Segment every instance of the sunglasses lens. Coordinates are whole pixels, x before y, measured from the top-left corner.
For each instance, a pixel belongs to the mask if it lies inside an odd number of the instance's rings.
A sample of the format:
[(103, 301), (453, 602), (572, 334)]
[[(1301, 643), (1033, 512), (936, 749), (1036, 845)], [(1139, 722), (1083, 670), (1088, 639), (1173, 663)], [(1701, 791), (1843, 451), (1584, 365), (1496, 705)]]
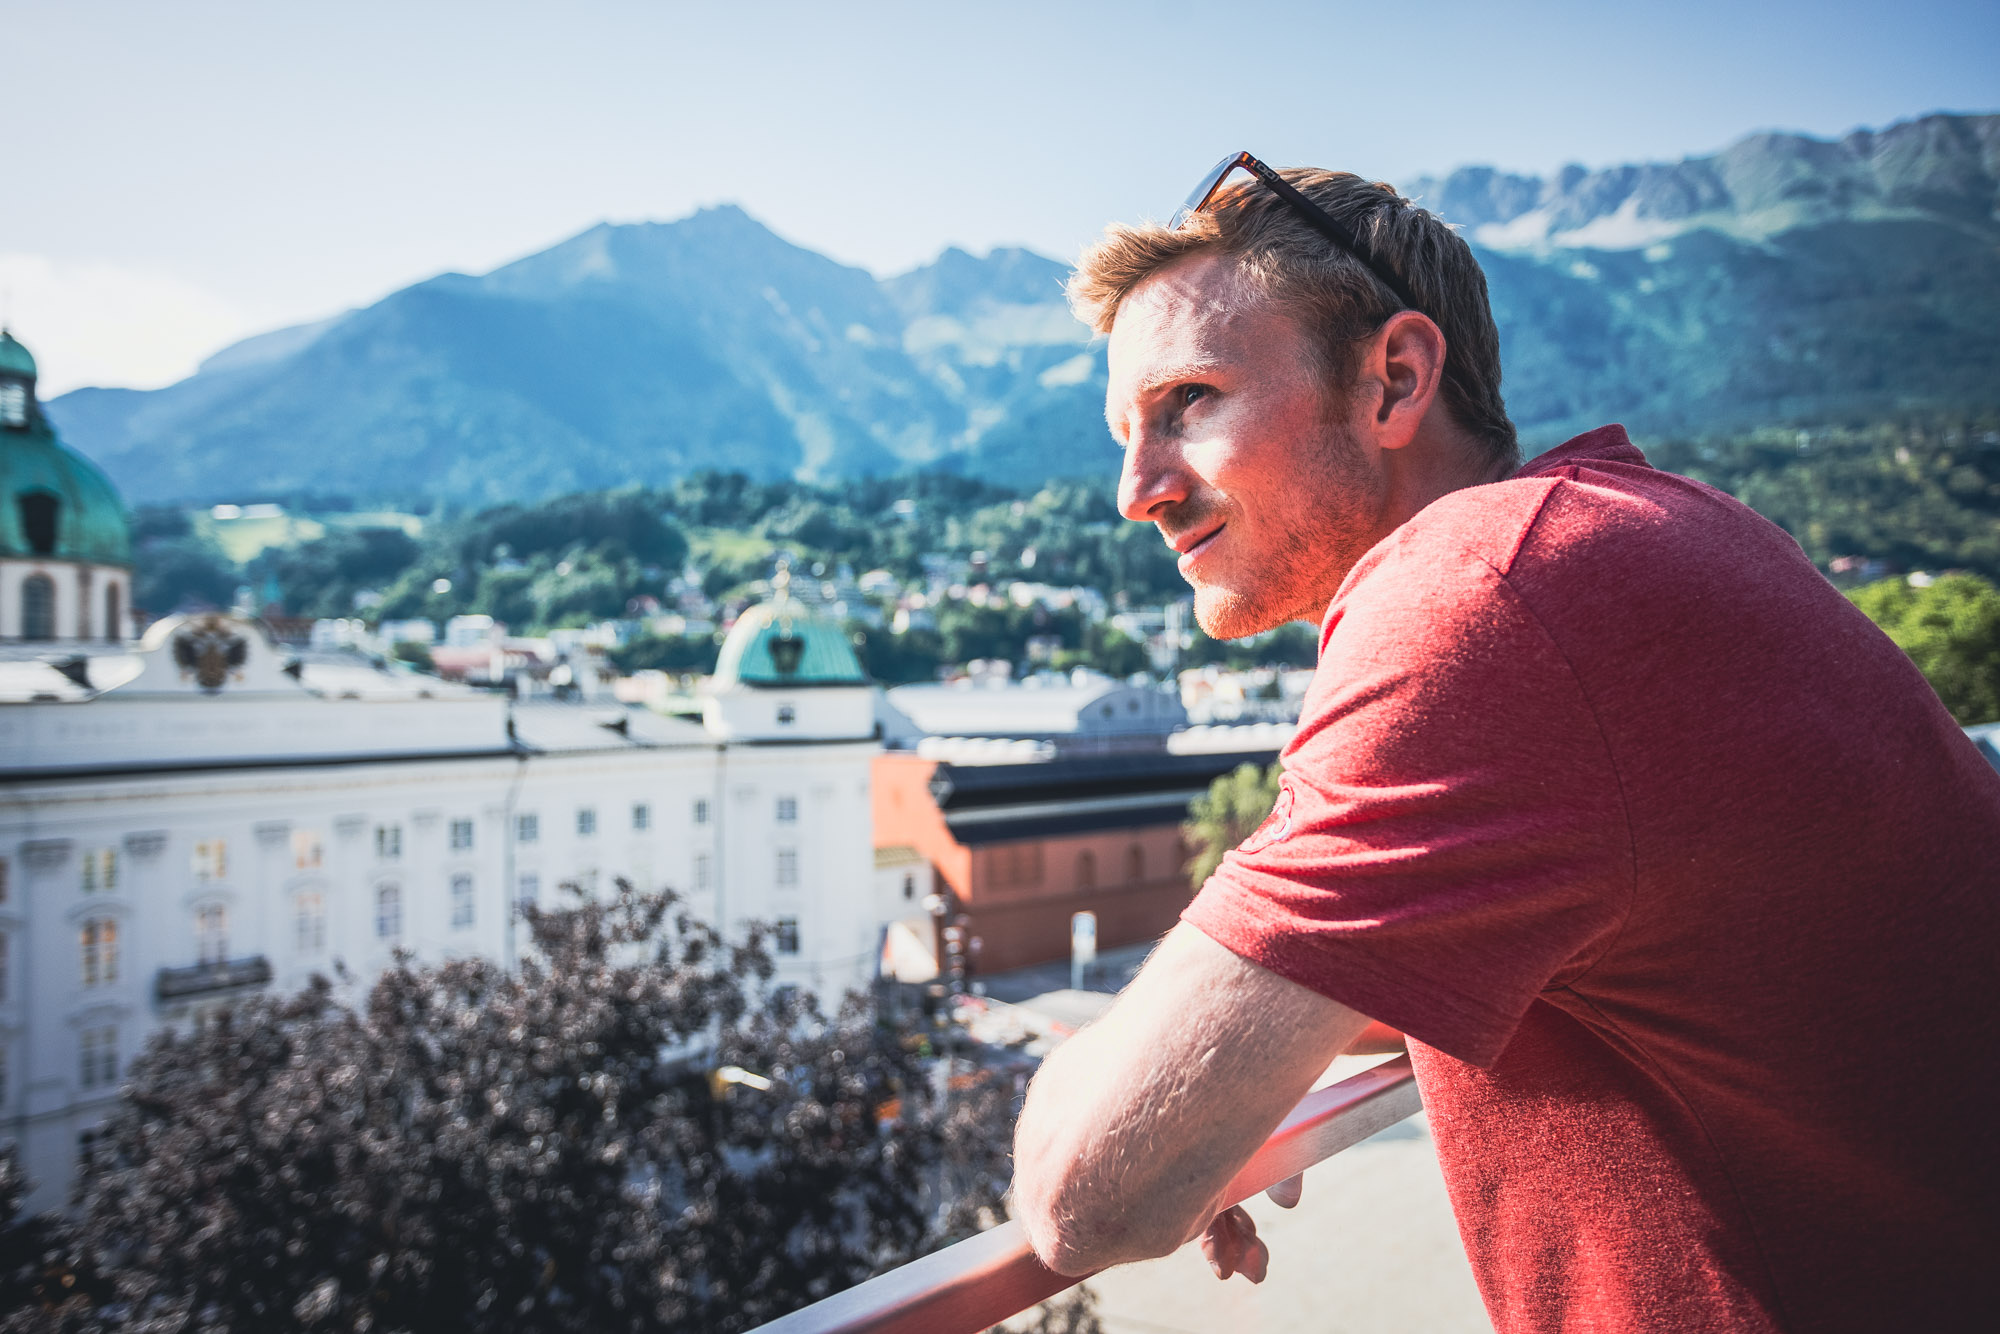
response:
[(1213, 167), (1187, 197), (1183, 205), (1173, 215), (1168, 225), (1168, 230), (1177, 230), (1192, 216), (1205, 206), (1221, 182), (1241, 161), (1245, 154), (1235, 153), (1224, 158)]

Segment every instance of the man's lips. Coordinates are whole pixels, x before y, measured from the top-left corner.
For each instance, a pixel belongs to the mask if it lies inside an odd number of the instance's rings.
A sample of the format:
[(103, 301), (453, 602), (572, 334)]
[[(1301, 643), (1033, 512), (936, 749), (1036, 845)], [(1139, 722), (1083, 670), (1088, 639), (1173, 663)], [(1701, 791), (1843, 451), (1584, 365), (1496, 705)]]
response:
[(1225, 528), (1227, 524), (1219, 524), (1207, 530), (1192, 529), (1169, 538), (1168, 543), (1180, 556), (1180, 564), (1184, 567), (1211, 543)]

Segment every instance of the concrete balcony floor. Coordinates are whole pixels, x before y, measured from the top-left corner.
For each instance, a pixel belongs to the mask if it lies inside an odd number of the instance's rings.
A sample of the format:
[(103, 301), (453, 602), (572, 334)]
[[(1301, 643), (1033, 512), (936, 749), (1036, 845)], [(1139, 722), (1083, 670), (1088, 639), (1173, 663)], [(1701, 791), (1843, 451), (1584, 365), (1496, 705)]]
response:
[(1461, 1246), (1426, 1123), (1421, 1116), (1389, 1128), (1308, 1171), (1301, 1205), (1288, 1212), (1260, 1196), (1247, 1206), (1272, 1254), (1269, 1277), (1259, 1286), (1238, 1277), (1218, 1283), (1194, 1244), (1163, 1259), (1113, 1269), (1090, 1280), (1106, 1334), (1413, 1334), (1488, 1334), (1491, 1329)]

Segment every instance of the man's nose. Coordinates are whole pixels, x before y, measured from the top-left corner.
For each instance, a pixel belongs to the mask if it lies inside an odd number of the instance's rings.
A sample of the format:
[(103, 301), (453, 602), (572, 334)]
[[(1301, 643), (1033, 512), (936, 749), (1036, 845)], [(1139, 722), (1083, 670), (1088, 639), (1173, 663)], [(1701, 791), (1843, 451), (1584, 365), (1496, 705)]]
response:
[(1142, 522), (1155, 520), (1162, 509), (1186, 500), (1189, 493), (1186, 473), (1178, 453), (1170, 444), (1151, 431), (1142, 428), (1134, 432), (1124, 452), (1118, 490), (1119, 511), (1128, 519)]

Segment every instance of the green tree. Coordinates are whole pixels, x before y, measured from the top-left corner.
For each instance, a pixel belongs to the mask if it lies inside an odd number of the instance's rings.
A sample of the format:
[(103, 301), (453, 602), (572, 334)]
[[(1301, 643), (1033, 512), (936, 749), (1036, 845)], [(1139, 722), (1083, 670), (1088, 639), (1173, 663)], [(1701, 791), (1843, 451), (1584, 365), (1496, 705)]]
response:
[(707, 674), (713, 672), (719, 655), (719, 644), (715, 636), (648, 636), (636, 639), (611, 651), (608, 656), (621, 671), (629, 673), (644, 670), (658, 670), (675, 674)]
[(1198, 890), (1220, 865), (1226, 853), (1244, 841), (1268, 817), (1276, 802), (1283, 770), (1279, 763), (1267, 766), (1245, 763), (1213, 780), (1207, 792), (1190, 804), (1190, 818), (1183, 826), (1183, 836), (1192, 853), (1186, 869), (1192, 886)]
[(428, 645), (415, 641), (399, 641), (393, 646), (392, 655), (398, 660), (409, 664), (418, 670), (429, 673), (435, 673), (435, 663)]
[(1921, 588), (1902, 578), (1886, 579), (1854, 589), (1848, 596), (1915, 662), (1954, 718), (1964, 726), (2000, 721), (2000, 588), (1978, 575), (1950, 573)]
[(159, 617), (186, 609), (228, 607), (242, 581), (241, 572), (217, 546), (190, 532), (183, 535), (137, 541), (134, 556), (133, 606)]
[(889, 685), (936, 681), (940, 666), (946, 661), (941, 639), (935, 631), (917, 627), (898, 634), (883, 628), (858, 624), (854, 627), (857, 653), (864, 669), (878, 684)]

